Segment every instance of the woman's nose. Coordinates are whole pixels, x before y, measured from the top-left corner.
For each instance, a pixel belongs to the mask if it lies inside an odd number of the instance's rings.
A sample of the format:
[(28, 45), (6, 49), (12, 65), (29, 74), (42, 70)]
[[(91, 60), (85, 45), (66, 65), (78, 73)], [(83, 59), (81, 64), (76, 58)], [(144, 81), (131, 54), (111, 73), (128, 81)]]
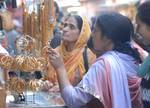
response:
[(66, 30), (70, 29), (69, 28), (69, 26), (67, 25), (63, 28)]
[(63, 32), (68, 32), (69, 31), (69, 27), (67, 26), (63, 28)]

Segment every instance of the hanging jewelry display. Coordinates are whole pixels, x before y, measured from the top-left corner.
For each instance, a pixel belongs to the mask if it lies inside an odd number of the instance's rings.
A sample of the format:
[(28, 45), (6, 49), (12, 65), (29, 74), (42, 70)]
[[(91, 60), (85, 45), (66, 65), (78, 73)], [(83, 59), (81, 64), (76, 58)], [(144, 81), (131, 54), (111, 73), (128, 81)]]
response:
[[(54, 1), (52, 0), (34, 0), (32, 4), (32, 5), (26, 3), (26, 0), (22, 3), (23, 15), (23, 36), (19, 37), (16, 41), (16, 46), (18, 53), (17, 55), (13, 57), (11, 56), (7, 56), (3, 54), (0, 54), (0, 67), (14, 71), (18, 71), (28, 73), (31, 77), (33, 72), (37, 71), (46, 72), (48, 62), (46, 58), (48, 56), (44, 57), (42, 56), (43, 50), (47, 45), (49, 40), (53, 35), (53, 31), (55, 23), (54, 8)], [(25, 91), (29, 90), (34, 92), (38, 90), (39, 87), (39, 83), (34, 79), (36, 78), (29, 78), (27, 77), (23, 79), (19, 77), (15, 77), (10, 79), (8, 82), (8, 86), (9, 90), (18, 94), (22, 94)]]

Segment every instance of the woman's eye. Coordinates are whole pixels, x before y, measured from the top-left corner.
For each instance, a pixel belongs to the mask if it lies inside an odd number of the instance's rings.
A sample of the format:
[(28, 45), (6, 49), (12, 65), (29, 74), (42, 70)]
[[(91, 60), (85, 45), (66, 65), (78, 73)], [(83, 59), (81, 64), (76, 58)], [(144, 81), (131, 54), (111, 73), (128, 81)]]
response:
[(70, 25), (70, 29), (73, 29), (71, 30), (75, 29), (75, 26), (74, 25)]
[(68, 26), (68, 24), (64, 24), (64, 28)]
[(64, 23), (62, 21), (61, 26), (64, 27)]

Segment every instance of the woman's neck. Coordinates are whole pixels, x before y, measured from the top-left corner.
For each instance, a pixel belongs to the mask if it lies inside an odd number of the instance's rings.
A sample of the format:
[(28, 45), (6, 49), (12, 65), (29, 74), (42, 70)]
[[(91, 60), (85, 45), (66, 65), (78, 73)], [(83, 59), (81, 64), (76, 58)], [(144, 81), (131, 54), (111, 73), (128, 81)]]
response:
[(75, 42), (64, 42), (64, 44), (66, 51), (71, 52), (74, 48)]

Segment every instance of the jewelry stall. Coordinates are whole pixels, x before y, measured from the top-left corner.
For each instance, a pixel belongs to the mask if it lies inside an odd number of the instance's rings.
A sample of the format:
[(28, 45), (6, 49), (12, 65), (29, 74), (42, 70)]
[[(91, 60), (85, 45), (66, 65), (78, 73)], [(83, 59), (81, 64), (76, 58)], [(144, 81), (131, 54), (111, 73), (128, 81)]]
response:
[[(48, 60), (48, 56), (45, 51), (45, 50), (49, 44), (49, 40), (52, 38), (53, 34), (54, 27), (56, 22), (54, 10), (54, 1), (52, 0), (35, 0), (31, 3), (27, 3), (26, 0), (22, 3), (23, 17), (23, 36), (20, 36), (16, 41), (16, 46), (18, 54), (14, 56), (4, 55), (5, 54), (0, 54), (0, 67), (1, 67), (10, 71), (16, 72), (18, 74), (12, 75), (12, 76), (5, 84), (5, 90), (1, 92), (0, 96), (5, 98), (3, 99), (2, 97), (3, 102), (3, 104), (1, 100), (2, 107), (1, 108), (14, 108), (64, 108), (66, 107), (61, 97), (60, 92), (51, 91), (53, 92), (45, 91), (41, 90), (41, 84), (46, 83), (48, 78), (47, 76), (46, 78), (48, 69), (47, 67), (49, 63)], [(44, 77), (40, 79), (36, 79), (34, 75), (35, 70), (36, 71), (40, 71)], [(6, 106), (4, 101), (6, 98)]]

